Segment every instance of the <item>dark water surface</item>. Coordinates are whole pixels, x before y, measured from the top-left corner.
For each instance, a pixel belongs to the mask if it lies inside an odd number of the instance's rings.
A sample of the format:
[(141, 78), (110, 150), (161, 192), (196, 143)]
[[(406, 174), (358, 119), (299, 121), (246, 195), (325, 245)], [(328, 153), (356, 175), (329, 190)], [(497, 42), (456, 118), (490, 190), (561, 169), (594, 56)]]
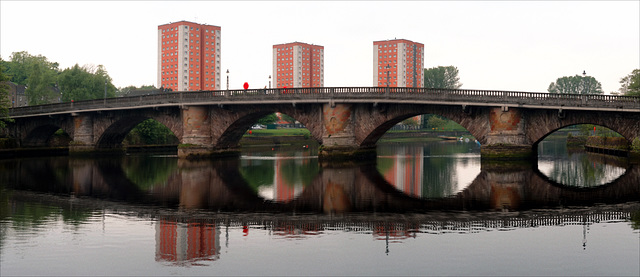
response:
[(568, 149), (562, 143), (549, 140), (540, 144), (538, 164), (482, 163), (477, 144), (456, 141), (424, 143), (379, 144), (377, 163), (358, 165), (319, 164), (315, 147), (244, 148), (241, 158), (215, 161), (182, 161), (171, 155), (135, 155), (97, 159), (64, 157), (0, 160), (0, 275), (411, 275), (553, 275), (638, 276), (640, 272), (640, 169), (625, 160)]

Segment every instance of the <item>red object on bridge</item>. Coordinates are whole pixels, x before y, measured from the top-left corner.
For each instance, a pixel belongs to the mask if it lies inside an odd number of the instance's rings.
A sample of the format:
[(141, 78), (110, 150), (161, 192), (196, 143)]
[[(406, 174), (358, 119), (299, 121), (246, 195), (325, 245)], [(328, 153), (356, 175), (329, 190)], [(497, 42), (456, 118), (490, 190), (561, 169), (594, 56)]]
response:
[(243, 85), (243, 86), (245, 90), (248, 89), (249, 85), (246, 81)]

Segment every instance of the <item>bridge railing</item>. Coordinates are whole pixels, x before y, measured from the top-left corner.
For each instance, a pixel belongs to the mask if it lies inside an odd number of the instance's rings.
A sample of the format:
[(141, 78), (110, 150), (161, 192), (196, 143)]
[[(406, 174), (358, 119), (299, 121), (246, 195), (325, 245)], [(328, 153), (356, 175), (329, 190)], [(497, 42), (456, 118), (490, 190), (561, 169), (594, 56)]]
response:
[(82, 111), (98, 109), (113, 109), (143, 106), (181, 104), (193, 104), (200, 103), (207, 104), (238, 101), (254, 101), (271, 100), (280, 101), (324, 99), (348, 100), (367, 99), (372, 101), (389, 100), (403, 100), (475, 103), (481, 104), (488, 103), (547, 106), (640, 109), (640, 97), (601, 95), (558, 94), (508, 91), (421, 88), (382, 87), (320, 87), (316, 88), (289, 88), (205, 91), (174, 92), (134, 96), (90, 100), (22, 107), (10, 109), (10, 116), (17, 116), (48, 113)]

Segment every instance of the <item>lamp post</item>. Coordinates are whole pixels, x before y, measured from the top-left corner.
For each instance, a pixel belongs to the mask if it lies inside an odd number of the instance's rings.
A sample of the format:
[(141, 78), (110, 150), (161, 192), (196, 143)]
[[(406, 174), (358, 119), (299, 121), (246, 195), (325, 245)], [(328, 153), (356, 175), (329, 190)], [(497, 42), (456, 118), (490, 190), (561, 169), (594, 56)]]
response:
[(62, 103), (62, 93), (59, 88), (58, 86), (58, 82), (56, 80), (55, 85), (56, 92), (59, 94), (59, 103)]
[(389, 75), (390, 71), (390, 64), (386, 64), (388, 65), (385, 67), (387, 70), (387, 87), (389, 87), (390, 77)]
[(227, 80), (226, 89), (229, 90), (229, 71), (227, 68), (226, 72), (227, 76)]
[(586, 76), (586, 70), (583, 70), (583, 74), (582, 72), (583, 77), (582, 81), (583, 89), (583, 94), (587, 94), (588, 92)]
[(269, 77), (269, 90), (271, 87), (271, 75), (269, 75), (268, 79)]
[(104, 94), (104, 99), (106, 99), (107, 93), (107, 79), (105, 79)]

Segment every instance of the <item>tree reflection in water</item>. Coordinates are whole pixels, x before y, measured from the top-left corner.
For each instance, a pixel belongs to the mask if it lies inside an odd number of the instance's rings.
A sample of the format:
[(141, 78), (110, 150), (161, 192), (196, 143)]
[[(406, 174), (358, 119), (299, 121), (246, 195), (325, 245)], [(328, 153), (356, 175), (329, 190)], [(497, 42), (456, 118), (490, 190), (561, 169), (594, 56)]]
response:
[[(202, 209), (226, 211), (295, 211), (320, 213), (369, 212), (418, 212), (436, 210), (525, 210), (543, 207), (558, 207), (570, 205), (589, 205), (595, 203), (620, 203), (640, 200), (640, 188), (637, 184), (640, 174), (637, 166), (630, 167), (622, 176), (607, 185), (588, 187), (562, 186), (541, 174), (533, 164), (521, 163), (482, 164), (480, 172), (469, 185), (454, 194), (437, 197), (426, 197), (406, 192), (389, 182), (374, 163), (354, 166), (319, 166), (312, 156), (307, 163), (296, 159), (282, 160), (295, 165), (306, 166), (305, 175), (274, 172), (274, 180), (280, 180), (276, 176), (290, 176), (281, 178), (283, 188), (274, 187), (283, 194), (273, 198), (264, 198), (242, 171), (243, 159), (230, 159), (214, 161), (186, 161), (169, 158), (172, 162), (162, 159), (141, 159), (149, 165), (135, 167), (146, 171), (135, 174), (165, 176), (163, 180), (157, 180), (153, 183), (138, 184), (124, 167), (141, 163), (133, 161), (138, 157), (127, 156), (118, 158), (85, 160), (63, 157), (44, 159), (24, 159), (14, 163), (4, 162), (0, 179), (5, 186), (12, 189), (26, 189), (51, 193), (68, 193), (81, 197), (87, 196), (91, 197), (190, 209)], [(277, 159), (273, 163), (272, 170), (279, 169), (290, 171), (286, 166), (276, 167)], [(53, 173), (61, 169), (66, 173), (62, 178)], [(287, 186), (293, 181), (300, 185), (291, 187)]]
[(550, 138), (542, 141), (538, 146), (538, 166), (541, 172), (555, 182), (563, 185), (575, 187), (587, 188), (600, 186), (611, 182), (623, 175), (629, 166), (629, 161), (625, 158), (608, 155), (585, 152), (583, 149), (567, 148), (565, 138)]

